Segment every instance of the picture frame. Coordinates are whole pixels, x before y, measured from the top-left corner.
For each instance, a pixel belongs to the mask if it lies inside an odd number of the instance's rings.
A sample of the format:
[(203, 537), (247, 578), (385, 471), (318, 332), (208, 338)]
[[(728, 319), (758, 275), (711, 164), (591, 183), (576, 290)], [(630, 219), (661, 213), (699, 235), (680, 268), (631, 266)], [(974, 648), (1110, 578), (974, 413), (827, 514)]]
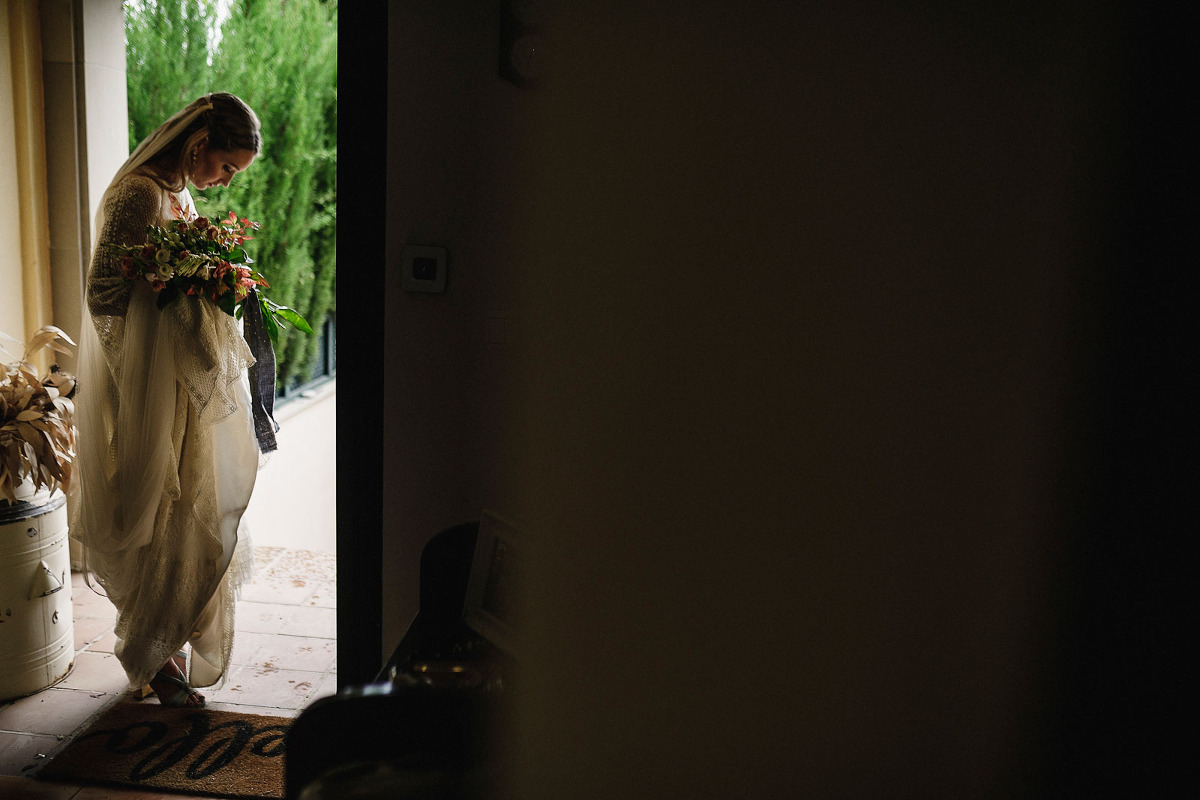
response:
[(468, 626), (510, 655), (519, 656), (525, 603), (523, 538), (518, 524), (491, 511), (483, 510), (481, 517), (464, 606), (464, 619)]

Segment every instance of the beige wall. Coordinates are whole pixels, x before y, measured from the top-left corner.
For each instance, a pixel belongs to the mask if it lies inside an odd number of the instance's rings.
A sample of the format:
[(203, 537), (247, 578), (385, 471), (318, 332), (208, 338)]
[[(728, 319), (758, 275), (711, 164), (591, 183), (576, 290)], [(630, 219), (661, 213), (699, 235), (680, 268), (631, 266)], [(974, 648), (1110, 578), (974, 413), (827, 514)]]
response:
[(75, 53), (83, 72), (84, 102), (86, 116), (88, 219), (94, 220), (100, 199), (110, 180), (129, 155), (124, 25), (122, 0), (87, 0), (75, 12), (82, 16), (83, 31), (81, 52)]
[(42, 0), (39, 6), (41, 16), (46, 119), (53, 300), (56, 322), (73, 336), (79, 331), (83, 282), (90, 257), (93, 218), (99, 199), (112, 175), (128, 155), (128, 130), (124, 51), (123, 11), (119, 0)]
[[(25, 329), (22, 293), (21, 251), (18, 200), (14, 191), (0, 192), (0, 331), (23, 340), (28, 333)], [(0, 8), (0, 186), (13, 187), (17, 186), (16, 167), (16, 152), (13, 109), (14, 101), (10, 57), (8, 9), (7, 0)]]
[[(42, 38), (42, 78), (44, 86), (52, 314), (52, 321), (73, 336), (78, 335), (83, 279), (90, 254), (91, 221), (106, 183), (128, 154), (123, 18), (121, 0), (44, 0), (36, 6)], [(0, 311), (0, 329), (18, 337), (27, 335), (22, 307), (20, 231), (15, 192), (0, 194)], [(16, 160), (12, 113), (13, 95), (10, 62), (8, 2), (0, 23), (0, 185), (15, 186)], [(69, 357), (61, 359), (69, 368)]]
[[(757, 4), (752, 14), (718, 3), (560, 4), (550, 88), (523, 96), (494, 76), (497, 5), (404, 2), (391, 5), (388, 314), (385, 371), (385, 648), (415, 613), (416, 556), (428, 535), (496, 500), (530, 522), (532, 635), (521, 680), (522, 797), (1019, 797), (1037, 758), (1038, 716), (1055, 653), (1050, 633), (1060, 612), (1054, 569), (1071, 527), (1072, 412), (1087, 358), (1088, 291), (1106, 182), (1086, 156), (1104, 159), (1112, 22), (1078, 5), (1047, 15), (970, 5), (945, 13), (933, 4), (827, 4), (808, 14), (788, 4)], [(450, 286), (444, 296), (409, 296), (395, 289), (397, 245), (405, 241), (451, 248)], [(493, 310), (517, 320), (514, 361), (486, 350)]]

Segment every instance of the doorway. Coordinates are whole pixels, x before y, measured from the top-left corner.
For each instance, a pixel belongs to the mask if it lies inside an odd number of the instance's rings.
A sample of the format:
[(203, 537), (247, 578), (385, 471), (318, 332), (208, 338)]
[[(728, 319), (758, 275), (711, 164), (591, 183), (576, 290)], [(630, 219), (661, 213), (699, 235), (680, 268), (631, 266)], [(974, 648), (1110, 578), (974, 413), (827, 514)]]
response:
[(324, 0), (293, 0), (287, 3), (235, 3), (225, 0), (128, 0), (123, 4), (129, 150), (186, 103), (216, 90), (237, 95), (255, 111), (261, 123), (262, 151), (251, 167), (224, 186), (190, 189), (200, 216), (223, 220), (230, 212), (261, 224), (246, 248), (270, 286), (263, 291), (268, 300), (297, 310), (315, 329), (312, 335), (284, 325), (273, 347), (277, 364), (275, 405), (278, 450), (263, 459), (244, 521), (254, 548), (256, 575), (243, 587), (238, 602), (234, 658), (226, 685), (212, 698), (216, 702), (294, 711), (335, 690), (337, 681), (336, 390), (335, 301), (337, 199), (337, 8)]

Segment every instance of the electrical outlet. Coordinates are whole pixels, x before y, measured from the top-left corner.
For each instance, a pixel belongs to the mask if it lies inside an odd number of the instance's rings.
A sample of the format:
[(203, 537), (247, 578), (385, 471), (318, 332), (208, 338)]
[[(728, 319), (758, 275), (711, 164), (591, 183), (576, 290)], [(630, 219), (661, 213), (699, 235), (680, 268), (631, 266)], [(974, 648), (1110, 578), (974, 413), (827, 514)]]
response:
[(408, 245), (403, 247), (401, 256), (402, 262), (402, 288), (407, 291), (420, 292), (445, 292), (447, 257), (445, 248), (429, 246)]

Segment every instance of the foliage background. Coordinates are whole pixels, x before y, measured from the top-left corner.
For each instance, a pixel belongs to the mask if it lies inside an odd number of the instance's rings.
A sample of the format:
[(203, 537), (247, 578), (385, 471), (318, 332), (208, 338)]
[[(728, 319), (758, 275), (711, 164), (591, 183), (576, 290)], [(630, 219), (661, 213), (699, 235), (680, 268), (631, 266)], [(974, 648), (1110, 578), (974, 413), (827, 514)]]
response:
[[(267, 296), (302, 313), (320, 334), (325, 319), (335, 311), (336, 267), (336, 42), (337, 0), (127, 0), (125, 7), (130, 149), (185, 104), (212, 90), (236, 93), (256, 111), (262, 124), (263, 151), (252, 167), (225, 188), (217, 187), (193, 194), (200, 214), (223, 218), (231, 210), (262, 224), (250, 253), (272, 286)], [(285, 328), (276, 347), (279, 383), (292, 386), (310, 377), (321, 338)]]

